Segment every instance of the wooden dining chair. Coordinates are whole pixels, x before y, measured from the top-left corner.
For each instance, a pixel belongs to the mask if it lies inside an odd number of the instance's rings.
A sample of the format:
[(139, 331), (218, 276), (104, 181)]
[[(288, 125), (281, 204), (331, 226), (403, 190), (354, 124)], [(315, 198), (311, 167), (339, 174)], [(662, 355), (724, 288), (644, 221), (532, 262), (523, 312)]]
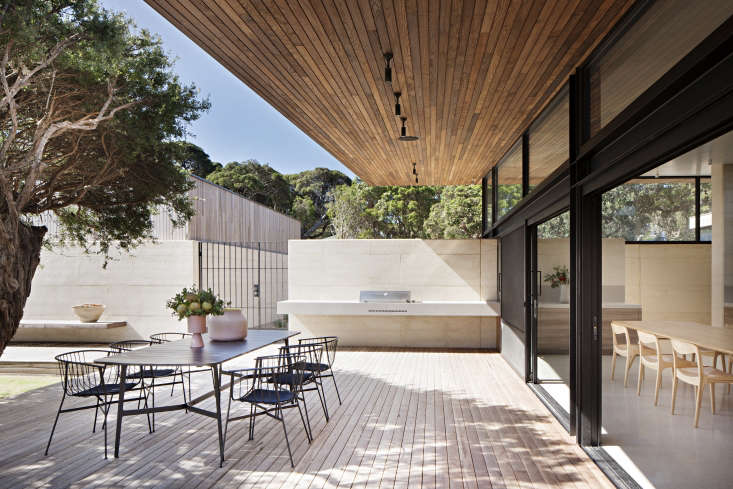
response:
[[(631, 343), (628, 328), (611, 323), (612, 333), (613, 348), (612, 359), (612, 364), (611, 381), (614, 380), (615, 369), (617, 356), (621, 356), (626, 358), (624, 381), (624, 387), (626, 387), (628, 382), (628, 374), (634, 360), (639, 354), (639, 346)], [(625, 344), (619, 343), (618, 336), (623, 334), (625, 338)]]
[[(730, 374), (711, 366), (704, 366), (703, 363), (700, 348), (696, 345), (672, 339), (674, 372), (672, 398), (671, 413), (674, 414), (677, 386), (678, 380), (696, 387), (695, 412), (693, 426), (698, 428), (699, 414), (704, 389), (706, 385), (710, 385), (711, 411), (715, 415), (715, 391), (714, 386), (718, 383), (725, 383), (729, 384), (733, 383), (733, 374)], [(695, 367), (685, 367), (683, 355), (694, 354), (695, 362)]]
[[(663, 353), (659, 337), (653, 334), (637, 331), (639, 351), (639, 373), (637, 385), (637, 395), (640, 395), (641, 386), (644, 378), (645, 368), (650, 368), (656, 371), (655, 395), (654, 406), (658, 405), (659, 392), (661, 387), (663, 370), (674, 368), (673, 355)], [(679, 367), (696, 367), (695, 363), (686, 360), (680, 359)]]

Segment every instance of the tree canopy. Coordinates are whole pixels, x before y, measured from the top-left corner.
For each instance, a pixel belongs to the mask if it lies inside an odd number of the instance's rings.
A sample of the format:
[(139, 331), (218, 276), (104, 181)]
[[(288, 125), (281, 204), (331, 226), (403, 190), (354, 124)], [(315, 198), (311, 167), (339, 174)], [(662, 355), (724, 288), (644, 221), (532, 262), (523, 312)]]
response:
[(182, 168), (201, 178), (205, 178), (216, 170), (222, 168), (222, 164), (218, 163), (212, 162), (209, 156), (201, 147), (189, 142), (179, 142), (181, 156), (177, 163)]
[(216, 184), (238, 193), (249, 199), (260, 203), (282, 213), (289, 213), (293, 202), (293, 197), (288, 180), (280, 173), (267, 164), (260, 164), (255, 158), (240, 162), (230, 162), (222, 168), (216, 170), (208, 176), (208, 180)]
[(45, 228), (29, 224), (32, 217), (51, 212), (59, 218), (59, 241), (76, 243), (88, 250), (108, 253), (111, 246), (131, 248), (149, 236), (152, 229), (151, 215), (160, 205), (168, 207), (177, 224), (189, 219), (193, 211), (185, 193), (190, 186), (186, 173), (176, 163), (184, 158), (181, 145), (175, 142), (184, 138), (187, 125), (208, 108), (208, 101), (199, 99), (195, 87), (180, 84), (158, 38), (145, 31), (136, 31), (128, 19), (99, 8), (94, 0), (9, 0), (0, 8), (0, 90), (0, 247), (3, 251), (0, 269), (0, 353), (16, 329), (38, 261)]
[(312, 170), (306, 170), (296, 174), (285, 175), (294, 193), (294, 197), (291, 212), (292, 216), (300, 221), (303, 229), (303, 237), (310, 238), (321, 237), (330, 235), (329, 219), (327, 213), (327, 206), (332, 200), (332, 189), (341, 185), (351, 185), (351, 179), (339, 171), (320, 167)]

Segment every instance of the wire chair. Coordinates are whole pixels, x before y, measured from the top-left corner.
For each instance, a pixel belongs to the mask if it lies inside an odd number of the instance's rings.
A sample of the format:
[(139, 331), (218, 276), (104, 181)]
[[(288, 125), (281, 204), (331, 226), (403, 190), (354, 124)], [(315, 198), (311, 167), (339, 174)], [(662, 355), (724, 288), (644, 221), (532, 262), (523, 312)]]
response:
[[(173, 394), (175, 385), (180, 384), (183, 392), (184, 403), (186, 403), (186, 390), (183, 375), (183, 370), (179, 367), (171, 367), (150, 366), (137, 368), (127, 375), (127, 378), (141, 381), (141, 389), (146, 400), (150, 397), (152, 408), (155, 408), (155, 387), (171, 386), (171, 397)], [(120, 353), (151, 346), (158, 343), (152, 340), (129, 340), (112, 343), (108, 346), (114, 351)], [(155, 413), (153, 410), (152, 415), (152, 424), (149, 419), (149, 430), (151, 433), (155, 431)], [(180, 380), (175, 379), (180, 375)]]
[[(248, 440), (254, 440), (255, 421), (256, 417), (265, 415), (281, 422), (282, 424), (291, 464), (294, 468), (293, 459), (283, 415), (285, 409), (297, 408), (309, 443), (311, 438), (307, 423), (300, 406), (298, 393), (302, 387), (304, 374), (302, 367), (307, 359), (303, 356), (285, 353), (277, 355), (258, 357), (255, 361), (255, 367), (222, 372), (230, 377), (230, 391), (224, 435), (225, 441), (229, 422), (245, 418), (249, 419), (249, 431)], [(231, 404), (233, 400), (250, 404), (250, 414), (230, 418)]]
[(164, 332), (151, 335), (150, 338), (153, 342), (158, 343), (163, 343), (181, 340), (186, 338), (192, 336), (190, 333), (172, 332)]
[[(121, 386), (117, 368), (105, 368), (104, 365), (93, 363), (94, 359), (111, 353), (107, 350), (95, 349), (88, 349), (65, 353), (55, 357), (58, 363), (59, 372), (62, 379), (63, 395), (58, 409), (44, 455), (47, 455), (60, 414), (87, 409), (96, 409), (92, 433), (96, 428), (98, 410), (101, 408), (104, 415), (103, 425), (105, 444), (105, 460), (107, 456), (107, 418), (114, 396), (119, 394)], [(83, 398), (96, 398), (96, 404), (85, 406), (63, 409), (64, 402), (67, 396)], [(137, 385), (138, 381), (125, 382), (125, 389), (132, 389)]]
[[(319, 337), (300, 339), (298, 345), (322, 345), (325, 356), (322, 361), (309, 363), (305, 366), (305, 370), (314, 373), (319, 382), (328, 377), (332, 378), (340, 406), (342, 402), (336, 381), (333, 366), (338, 344), (338, 337), (334, 336)], [(323, 401), (325, 406), (326, 400), (324, 390), (323, 395)]]
[[(317, 343), (312, 344), (304, 344), (285, 346), (280, 347), (280, 354), (284, 355), (291, 354), (304, 359), (303, 364), (298, 366), (303, 370), (302, 384), (299, 394), (305, 410), (306, 419), (308, 422), (308, 429), (312, 440), (312, 432), (309, 421), (307, 405), (304, 393), (308, 391), (315, 391), (317, 392), (327, 423), (329, 420), (329, 415), (325, 399), (325, 392), (321, 380), (309, 367), (322, 364), (322, 360), (324, 349), (323, 344)], [(295, 374), (287, 373), (281, 380), (281, 384), (288, 384), (288, 378)]]

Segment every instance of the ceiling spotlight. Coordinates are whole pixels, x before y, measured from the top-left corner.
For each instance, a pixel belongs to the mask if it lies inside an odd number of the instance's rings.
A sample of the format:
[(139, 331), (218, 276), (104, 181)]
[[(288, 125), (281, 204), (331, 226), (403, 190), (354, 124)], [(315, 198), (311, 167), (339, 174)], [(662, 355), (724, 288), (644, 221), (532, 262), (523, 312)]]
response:
[(401, 97), (401, 92), (396, 92), (394, 93), (395, 99), (395, 116), (400, 116), (401, 114), (401, 106), (399, 101), (400, 95)]
[(385, 80), (388, 84), (392, 82), (392, 72), (390, 64), (393, 57), (393, 55), (390, 51), (384, 54), (385, 62), (386, 62), (385, 71)]
[(399, 139), (401, 141), (414, 141), (418, 140), (418, 136), (408, 136), (407, 133), (406, 128), (406, 124), (407, 118), (405, 117), (401, 117), (402, 124), (401, 131)]

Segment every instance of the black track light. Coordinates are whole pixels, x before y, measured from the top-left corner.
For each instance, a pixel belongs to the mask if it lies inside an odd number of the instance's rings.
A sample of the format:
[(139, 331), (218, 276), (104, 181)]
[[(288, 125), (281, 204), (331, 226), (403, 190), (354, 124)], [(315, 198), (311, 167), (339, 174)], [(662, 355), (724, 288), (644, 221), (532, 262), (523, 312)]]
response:
[(417, 175), (415, 178), (415, 183), (418, 184), (419, 184), (419, 181)]
[(399, 101), (400, 95), (401, 97), (401, 92), (396, 92), (394, 93), (395, 99), (395, 116), (400, 116), (401, 114), (401, 106)]
[(393, 55), (390, 51), (384, 54), (385, 62), (386, 62), (385, 71), (385, 82), (390, 83), (392, 82), (392, 72), (390, 64), (393, 57)]
[(405, 117), (401, 117), (402, 124), (401, 131), (399, 139), (401, 141), (414, 141), (418, 140), (418, 136), (408, 136), (407, 133), (406, 128), (406, 124), (407, 118)]
[(417, 163), (413, 162), (413, 167), (412, 171), (413, 175), (416, 175), (417, 176), (416, 168), (416, 164)]

